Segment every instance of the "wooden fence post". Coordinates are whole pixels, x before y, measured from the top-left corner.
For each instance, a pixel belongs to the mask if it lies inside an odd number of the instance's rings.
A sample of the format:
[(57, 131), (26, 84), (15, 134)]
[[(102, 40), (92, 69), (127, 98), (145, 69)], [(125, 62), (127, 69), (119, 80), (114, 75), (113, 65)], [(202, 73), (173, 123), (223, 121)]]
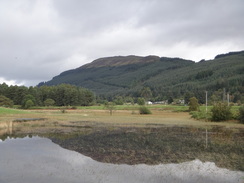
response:
[(206, 142), (205, 146), (206, 150), (208, 146), (208, 132), (207, 127), (205, 133), (206, 133), (205, 140), (205, 144)]

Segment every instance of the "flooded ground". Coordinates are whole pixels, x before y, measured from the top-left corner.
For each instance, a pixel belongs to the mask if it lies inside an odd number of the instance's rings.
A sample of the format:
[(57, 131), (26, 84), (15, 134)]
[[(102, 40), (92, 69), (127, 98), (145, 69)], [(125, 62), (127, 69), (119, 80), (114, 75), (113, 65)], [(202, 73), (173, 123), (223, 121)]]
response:
[[(0, 159), (0, 183), (23, 182), (57, 182), (133, 182), (242, 182), (244, 169), (244, 126), (235, 122), (221, 123), (198, 121), (191, 119), (188, 113), (179, 113), (167, 111), (156, 111), (151, 115), (145, 116), (132, 114), (127, 111), (119, 111), (111, 116), (104, 111), (93, 111), (74, 110), (63, 113), (55, 110), (47, 111), (38, 110), (23, 114), (0, 116), (0, 123)], [(9, 137), (19, 138), (11, 141)], [(33, 136), (36, 138), (24, 138), (27, 136)]]
[(25, 137), (26, 138), (10, 139), (5, 139), (4, 141), (0, 141), (0, 183), (21, 183), (32, 182), (41, 183), (45, 182), (54, 183), (65, 183), (69, 182), (76, 183), (103, 183), (107, 182), (112, 183), (149, 183), (147, 182), (156, 183), (168, 182), (181, 183), (201, 182), (224, 183), (234, 183), (243, 182), (244, 173), (239, 171), (232, 171), (217, 167), (214, 163), (197, 160), (176, 164), (169, 164), (147, 165), (143, 164), (135, 165), (125, 165), (111, 164), (98, 162), (77, 152), (64, 149), (50, 140), (45, 138), (35, 137), (31, 138)]
[(234, 170), (239, 170), (244, 171), (244, 134), (242, 130), (238, 129), (229, 129), (218, 127), (213, 127), (210, 131), (203, 128), (187, 127), (172, 127), (162, 125), (154, 126), (147, 127), (111, 127), (92, 129), (87, 127), (81, 131), (65, 134), (49, 134), (46, 136), (54, 142), (65, 148), (79, 152), (96, 160), (101, 162), (123, 164), (123, 163), (133, 165), (141, 163), (155, 165), (161, 163), (179, 163), (199, 159), (202, 161), (206, 161), (215, 162), (217, 166)]
[[(51, 139), (55, 143), (64, 148), (78, 152), (98, 161), (106, 163), (123, 164), (135, 165), (136, 164), (143, 164), (156, 165), (162, 163), (180, 163), (197, 159), (204, 161), (214, 162), (218, 167), (244, 171), (244, 128), (231, 128), (220, 126), (203, 127), (168, 125), (152, 123), (148, 124), (134, 124), (130, 125), (102, 123), (96, 122), (77, 121), (61, 123), (51, 122), (51, 123), (40, 121), (42, 122), (30, 121), (32, 122), (14, 123), (11, 133), (13, 137), (24, 137), (27, 135), (37, 135)], [(10, 135), (6, 133), (1, 137), (3, 139)]]

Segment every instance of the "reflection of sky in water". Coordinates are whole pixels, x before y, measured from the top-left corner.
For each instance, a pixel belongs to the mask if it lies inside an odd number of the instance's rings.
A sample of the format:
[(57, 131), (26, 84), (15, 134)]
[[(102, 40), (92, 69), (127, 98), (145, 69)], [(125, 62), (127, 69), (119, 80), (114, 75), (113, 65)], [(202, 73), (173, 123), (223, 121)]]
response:
[(222, 182), (243, 182), (244, 172), (238, 172), (217, 168), (214, 163), (203, 163), (199, 160), (178, 164), (169, 164), (153, 166), (145, 165), (136, 165), (132, 166), (128, 165), (117, 165), (100, 163), (78, 153), (64, 149), (50, 141), (49, 139), (34, 137), (35, 138), (14, 139), (10, 139), (0, 142), (0, 183), (41, 183), (45, 182), (52, 183), (108, 183), (153, 183), (172, 182), (177, 183), (188, 182)]

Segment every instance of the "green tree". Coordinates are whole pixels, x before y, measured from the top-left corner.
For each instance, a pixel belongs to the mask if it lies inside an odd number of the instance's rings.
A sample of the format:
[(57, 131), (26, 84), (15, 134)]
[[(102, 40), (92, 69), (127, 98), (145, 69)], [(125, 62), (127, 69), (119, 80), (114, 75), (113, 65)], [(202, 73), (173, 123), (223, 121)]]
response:
[(168, 104), (171, 104), (173, 101), (173, 97), (169, 97), (168, 100)]
[(44, 103), (45, 106), (53, 106), (55, 103), (56, 102), (52, 99), (49, 98), (45, 100)]
[(145, 101), (144, 98), (138, 98), (137, 100), (137, 104), (140, 105), (145, 105)]
[(10, 86), (6, 91), (6, 92), (5, 96), (13, 101), (15, 105), (21, 105), (21, 101), (20, 104), (18, 98), (16, 95), (18, 95), (18, 86)]
[(89, 106), (93, 104), (95, 100), (95, 97), (93, 93), (89, 90), (84, 88), (80, 88), (79, 91), (79, 105), (84, 106)]
[(54, 87), (56, 86), (42, 86), (38, 88), (39, 94), (39, 100), (40, 100), (43, 105), (44, 103), (44, 101), (49, 98), (54, 100), (56, 95), (55, 92)]
[(7, 95), (9, 86), (8, 88), (8, 85), (6, 83), (2, 83), (1, 85), (0, 83), (0, 95), (8, 96)]
[(211, 109), (212, 115), (212, 121), (223, 121), (230, 120), (232, 116), (231, 109), (232, 108), (225, 103), (223, 103), (219, 102), (219, 103), (214, 104), (213, 108)]
[(42, 105), (43, 104), (41, 98), (41, 93), (38, 87), (31, 87), (33, 86), (29, 87), (28, 92), (28, 94), (32, 95), (35, 99), (35, 105)]
[(117, 96), (114, 101), (115, 104), (118, 105), (123, 105), (124, 103), (123, 98), (121, 96)]
[(26, 101), (24, 105), (24, 108), (27, 109), (28, 109), (34, 106), (34, 102), (30, 99)]
[(128, 96), (126, 97), (124, 98), (126, 99), (124, 99), (126, 103), (130, 103), (130, 104), (134, 105), (134, 99), (132, 97)]
[(12, 107), (13, 105), (13, 101), (10, 99), (2, 95), (0, 95), (0, 106)]
[(152, 96), (152, 92), (150, 88), (148, 87), (144, 87), (141, 92), (141, 96), (146, 99), (147, 102)]
[[(33, 96), (29, 94), (25, 96), (24, 97), (22, 101), (22, 108), (26, 108), (26, 105), (27, 101), (32, 101), (33, 105), (32, 106), (36, 105), (35, 104), (35, 100), (34, 96)], [(30, 102), (29, 103), (30, 105)]]
[[(28, 88), (24, 86), (15, 86), (16, 88), (16, 90), (14, 94), (15, 95), (14, 99), (14, 103), (18, 105), (22, 105), (21, 104), (26, 95), (28, 95)], [(33, 101), (34, 103), (34, 100)]]
[(199, 106), (198, 99), (196, 97), (192, 97), (191, 99), (190, 97), (189, 104), (189, 111), (199, 111)]
[(77, 105), (78, 103), (78, 92), (77, 87), (67, 84), (61, 84), (55, 87), (55, 89), (54, 94), (55, 92), (55, 97), (54, 99), (57, 105), (60, 106)]

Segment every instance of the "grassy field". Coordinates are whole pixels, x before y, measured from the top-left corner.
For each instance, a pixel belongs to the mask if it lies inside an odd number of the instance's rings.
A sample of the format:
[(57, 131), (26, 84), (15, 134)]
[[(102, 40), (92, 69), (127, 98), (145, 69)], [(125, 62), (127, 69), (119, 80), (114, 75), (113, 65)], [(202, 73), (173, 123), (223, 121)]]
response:
[(5, 115), (20, 114), (24, 114), (29, 113), (27, 111), (15, 109), (8, 108), (0, 107), (0, 115)]
[[(69, 123), (73, 121), (80, 121), (106, 123), (110, 124), (127, 126), (131, 126), (136, 125), (136, 126), (154, 124), (170, 125), (174, 125), (185, 126), (185, 125), (192, 126), (209, 127), (217, 125), (220, 126), (232, 127), (239, 128), (243, 128), (244, 126), (237, 121), (219, 122), (208, 122), (192, 119), (188, 112), (181, 112), (188, 110), (188, 106), (162, 105), (148, 105), (147, 107), (152, 111), (152, 115), (141, 115), (137, 112), (139, 106), (129, 105), (116, 106), (116, 107), (111, 116), (108, 111), (102, 106), (98, 106), (78, 107), (77, 109), (51, 108), (47, 108), (27, 110), (22, 110), (6, 108), (0, 107), (0, 122), (12, 121), (17, 118), (48, 118), (45, 122), (39, 122), (43, 125), (43, 123), (47, 126), (49, 124), (54, 122), (59, 123)], [(205, 106), (201, 106), (201, 110), (205, 110)], [(238, 110), (238, 108), (236, 107), (231, 110)]]

